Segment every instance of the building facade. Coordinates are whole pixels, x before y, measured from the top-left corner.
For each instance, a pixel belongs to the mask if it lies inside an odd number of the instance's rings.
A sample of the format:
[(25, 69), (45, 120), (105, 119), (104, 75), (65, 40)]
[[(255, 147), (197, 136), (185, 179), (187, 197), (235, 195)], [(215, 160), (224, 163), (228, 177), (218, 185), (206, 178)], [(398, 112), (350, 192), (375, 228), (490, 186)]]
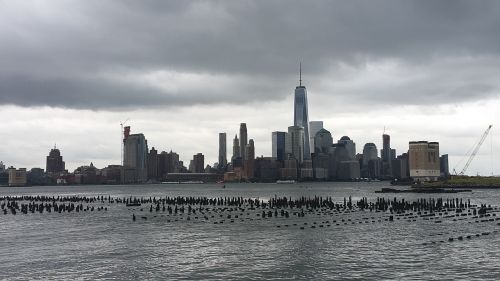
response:
[(8, 170), (9, 177), (8, 184), (10, 186), (25, 186), (27, 183), (27, 173), (26, 168), (20, 168), (18, 169), (11, 167)]
[(417, 141), (410, 141), (409, 144), (409, 166), (410, 176), (413, 180), (418, 181), (436, 181), (440, 176), (439, 142)]

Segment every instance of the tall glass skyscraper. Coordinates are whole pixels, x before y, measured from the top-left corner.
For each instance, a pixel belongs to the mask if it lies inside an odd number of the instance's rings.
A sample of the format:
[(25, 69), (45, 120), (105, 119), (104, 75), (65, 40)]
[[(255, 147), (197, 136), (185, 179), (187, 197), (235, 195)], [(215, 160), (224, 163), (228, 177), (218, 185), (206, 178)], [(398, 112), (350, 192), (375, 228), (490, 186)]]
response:
[(310, 146), (309, 123), (308, 113), (307, 92), (305, 86), (302, 86), (301, 79), (301, 66), (300, 68), (300, 73), (299, 86), (297, 86), (295, 90), (294, 107), (294, 126), (298, 126), (303, 127), (304, 131), (303, 158), (305, 160), (310, 160), (311, 158)]
[(286, 160), (286, 154), (285, 149), (286, 143), (285, 138), (286, 140), (286, 132), (274, 131), (276, 132), (272, 132), (272, 157), (279, 161), (283, 161)]

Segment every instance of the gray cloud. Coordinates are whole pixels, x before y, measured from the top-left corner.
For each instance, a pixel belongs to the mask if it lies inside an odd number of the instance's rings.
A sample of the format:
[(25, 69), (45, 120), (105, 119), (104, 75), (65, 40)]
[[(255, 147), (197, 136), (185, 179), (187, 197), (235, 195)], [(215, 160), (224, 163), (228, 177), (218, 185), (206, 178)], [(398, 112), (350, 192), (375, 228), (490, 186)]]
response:
[[(396, 104), (418, 104), (431, 96), (436, 103), (464, 102), (473, 99), (486, 99), (498, 94), (499, 84), (491, 78), (497, 75), (498, 67), (482, 68), (485, 56), (496, 62), (499, 58), (500, 40), (496, 34), (500, 27), (500, 3), (493, 1), (373, 1), (261, 1), (180, 1), (43, 1), (36, 5), (12, 1), (0, 3), (0, 103), (24, 106), (49, 106), (81, 109), (118, 110), (135, 107), (182, 106), (223, 103), (238, 104), (284, 99), (290, 93), (296, 81), (296, 69), (299, 59), (304, 61), (307, 80), (311, 88), (325, 80), (331, 80), (333, 85), (344, 82), (346, 87), (317, 88), (318, 96), (334, 92), (337, 99), (362, 102), (367, 100)], [(140, 76), (157, 71), (166, 71), (207, 76), (197, 88), (181, 88), (174, 90), (135, 79), (121, 80), (115, 78), (123, 73)], [(367, 64), (376, 64), (387, 60), (397, 61), (402, 65), (398, 72), (419, 68), (423, 74), (407, 81), (414, 73), (392, 73), (378, 81), (359, 84), (355, 77), (366, 70)], [(450, 70), (442, 67), (442, 61), (471, 58), (454, 70), (456, 75), (445, 74)], [(342, 75), (342, 65), (348, 65), (354, 70), (346, 81), (341, 81), (330, 73)], [(210, 87), (211, 77), (216, 82), (221, 79), (227, 82), (219, 87)], [(395, 84), (384, 82), (395, 78), (402, 80)], [(476, 77), (473, 70), (480, 70), (482, 76)]]

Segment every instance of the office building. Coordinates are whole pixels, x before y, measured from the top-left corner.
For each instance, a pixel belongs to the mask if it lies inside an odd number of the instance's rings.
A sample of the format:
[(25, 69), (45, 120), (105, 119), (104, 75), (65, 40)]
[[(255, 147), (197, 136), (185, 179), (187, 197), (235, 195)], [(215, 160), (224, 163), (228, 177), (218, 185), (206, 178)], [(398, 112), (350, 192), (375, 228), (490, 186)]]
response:
[(307, 92), (306, 87), (302, 85), (301, 72), (301, 67), (300, 70), (299, 86), (295, 87), (294, 106), (294, 126), (301, 127), (303, 128), (303, 142), (302, 146), (303, 150), (302, 152), (303, 154), (302, 159), (309, 160), (311, 159), (310, 143), (309, 124), (308, 111)]
[(353, 160), (355, 159), (356, 151), (356, 146), (354, 142), (347, 136), (343, 136), (340, 140), (338, 140), (337, 144), (344, 147), (346, 149), (347, 155), (349, 158), (349, 160)]
[(285, 145), (286, 149), (287, 159), (293, 158), (298, 161), (299, 167), (303, 163), (304, 159), (304, 152), (303, 154), (304, 148), (305, 141), (304, 143), (304, 131), (303, 127), (297, 126), (290, 126), (286, 135)]
[(318, 131), (319, 132), (322, 128), (323, 130), (323, 121), (310, 121), (309, 123), (309, 127), (310, 133), (309, 131), (310, 139), (310, 151), (311, 153), (315, 152), (315, 137)]
[(286, 145), (286, 132), (274, 131), (276, 132), (272, 132), (272, 157), (278, 161), (282, 162), (283, 161), (284, 161), (286, 157), (286, 153), (285, 149)]
[(319, 153), (323, 153), (328, 154), (333, 144), (333, 141), (331, 133), (327, 130), (322, 128), (318, 130), (314, 136), (314, 148), (313, 152), (317, 154)]

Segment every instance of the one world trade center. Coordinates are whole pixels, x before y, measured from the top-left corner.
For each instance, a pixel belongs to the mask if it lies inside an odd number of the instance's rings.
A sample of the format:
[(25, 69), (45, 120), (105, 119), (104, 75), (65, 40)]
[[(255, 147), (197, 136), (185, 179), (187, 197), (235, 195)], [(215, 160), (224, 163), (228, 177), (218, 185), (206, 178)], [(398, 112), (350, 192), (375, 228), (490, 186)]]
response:
[(301, 74), (301, 66), (300, 64), (299, 77), (299, 86), (295, 87), (294, 110), (294, 125), (297, 126), (303, 127), (304, 129), (303, 151), (304, 155), (303, 160), (310, 160), (311, 158), (309, 139), (310, 141), (309, 131), (308, 104), (307, 101), (307, 92), (306, 87), (302, 85)]

